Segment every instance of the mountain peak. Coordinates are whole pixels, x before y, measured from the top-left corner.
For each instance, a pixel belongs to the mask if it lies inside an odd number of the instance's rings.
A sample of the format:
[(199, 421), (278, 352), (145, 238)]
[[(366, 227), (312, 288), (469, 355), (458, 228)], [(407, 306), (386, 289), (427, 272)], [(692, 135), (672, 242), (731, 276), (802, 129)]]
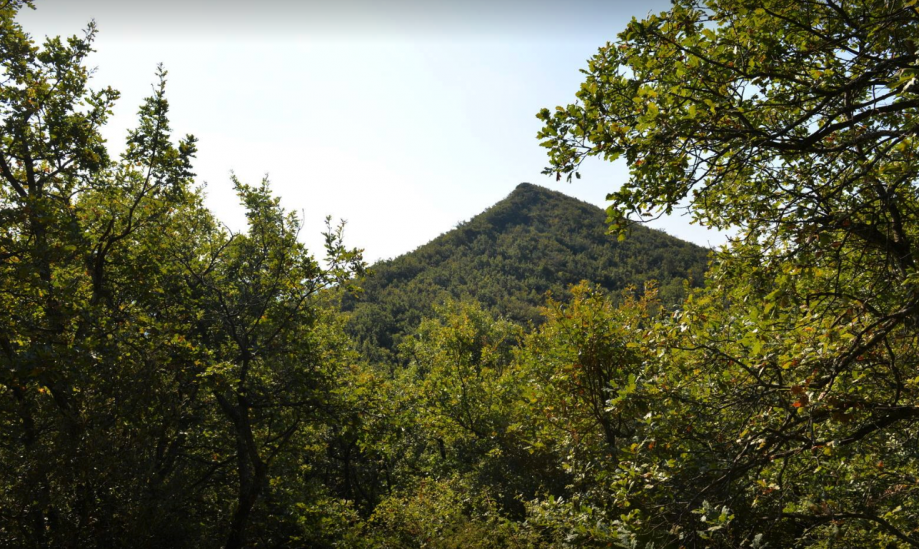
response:
[[(524, 182), (517, 185), (509, 195), (470, 220), (464, 227), (470, 230), (482, 229), (504, 231), (511, 227), (522, 225), (532, 225), (540, 232), (552, 232), (556, 230), (547, 225), (579, 224), (578, 219), (589, 219), (593, 230), (605, 231), (605, 216), (600, 208), (560, 192), (534, 184)], [(576, 232), (582, 231), (583, 227), (570, 227)], [(560, 219), (565, 216), (573, 217), (568, 220)]]
[(519, 183), (507, 198), (517, 195), (538, 195), (553, 196), (566, 199), (572, 199), (572, 197), (546, 187), (526, 182)]
[(365, 281), (363, 298), (345, 307), (353, 312), (349, 326), (356, 338), (379, 348), (394, 349), (401, 334), (409, 333), (423, 318), (433, 313), (433, 306), (447, 298), (477, 300), (484, 306), (507, 318), (524, 324), (541, 322), (539, 309), (549, 291), (555, 299), (566, 299), (570, 285), (586, 280), (615, 293), (631, 286), (639, 288), (648, 280), (658, 280), (664, 303), (677, 303), (681, 299), (684, 278), (701, 283), (707, 260), (707, 250), (658, 231), (636, 226), (623, 243), (607, 233), (605, 210), (562, 193), (529, 183), (520, 183), (509, 195), (480, 214), (410, 253), (372, 266), (377, 275)]
[(528, 182), (521, 182), (516, 186), (515, 191), (516, 192), (520, 191), (521, 192), (538, 189), (545, 188)]

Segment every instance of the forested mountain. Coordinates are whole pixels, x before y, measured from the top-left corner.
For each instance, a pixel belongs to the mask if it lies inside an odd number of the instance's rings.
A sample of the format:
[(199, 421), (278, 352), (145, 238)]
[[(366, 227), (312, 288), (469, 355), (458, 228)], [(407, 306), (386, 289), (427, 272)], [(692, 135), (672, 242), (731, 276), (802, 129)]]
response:
[(376, 264), (373, 268), (375, 275), (365, 280), (361, 297), (348, 299), (344, 308), (353, 312), (348, 326), (359, 341), (386, 349), (392, 349), (400, 333), (407, 333), (432, 313), (434, 306), (447, 298), (476, 300), (492, 311), (522, 324), (541, 322), (540, 308), (544, 303), (547, 292), (564, 301), (571, 285), (587, 280), (607, 290), (621, 290), (633, 285), (639, 291), (647, 281), (657, 281), (664, 304), (675, 304), (682, 298), (685, 279), (700, 285), (706, 268), (707, 253), (705, 249), (655, 230), (636, 225), (628, 238), (620, 242), (608, 232), (605, 212), (596, 206), (534, 184), (520, 183), (510, 195), (482, 213), (408, 254)]
[[(92, 89), (86, 62), (96, 34), (35, 43), (14, 20), (25, 0), (0, 3), (0, 274), (0, 548), (85, 548), (562, 549), (919, 548), (919, 85), (919, 9), (911, 2), (766, 0), (762, 2), (676, 0), (669, 11), (633, 23), (589, 61), (576, 103), (539, 113), (552, 176), (576, 176), (586, 156), (627, 159), (631, 178), (612, 195), (612, 227), (626, 239), (608, 237), (604, 211), (555, 192), (523, 183), (507, 199), (408, 255), (379, 264), (369, 281), (361, 250), (345, 247), (341, 226), (327, 225), (324, 264), (298, 238), (303, 221), (283, 208), (269, 185), (232, 181), (246, 213), (247, 229), (230, 232), (206, 206), (192, 170), (197, 139), (171, 135), (164, 69), (118, 156), (109, 153), (101, 135), (119, 93), (111, 88)], [(734, 229), (737, 238), (714, 254), (704, 278), (705, 250), (627, 222), (680, 205), (710, 227)], [(362, 284), (361, 298), (342, 296)]]

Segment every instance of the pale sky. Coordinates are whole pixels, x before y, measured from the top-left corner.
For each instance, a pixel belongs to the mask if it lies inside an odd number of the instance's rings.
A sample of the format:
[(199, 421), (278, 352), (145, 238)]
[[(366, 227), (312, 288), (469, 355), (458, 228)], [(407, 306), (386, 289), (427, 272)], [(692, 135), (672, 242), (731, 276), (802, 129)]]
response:
[[(318, 257), (323, 255), (320, 232), (326, 215), (347, 220), (346, 245), (364, 248), (370, 261), (409, 252), (505, 197), (522, 181), (536, 183), (605, 208), (605, 196), (628, 178), (623, 165), (594, 162), (585, 166), (582, 180), (569, 184), (541, 175), (547, 159), (535, 136), (541, 125), (535, 116), (539, 109), (572, 102), (583, 76), (578, 72), (599, 46), (614, 39), (631, 17), (666, 9), (668, 2), (572, 0), (566, 2), (377, 0), (299, 1), (292, 0), (222, 1), (37, 0), (37, 11), (23, 10), (18, 19), (33, 36), (80, 34), (88, 21), (95, 18), (100, 30), (90, 65), (97, 67), (95, 87), (112, 86), (123, 93), (104, 134), (117, 152), (144, 96), (149, 94), (157, 62), (169, 71), (167, 91), (175, 136), (192, 133), (200, 139), (196, 168), (199, 181), (207, 182), (207, 203), (230, 228), (244, 229), (244, 218), (228, 179), (231, 170), (245, 181), (256, 183), (267, 173), (284, 206), (304, 215), (303, 240)], [(689, 223), (684, 216), (656, 221), (652, 226), (702, 245), (719, 245), (725, 238)]]

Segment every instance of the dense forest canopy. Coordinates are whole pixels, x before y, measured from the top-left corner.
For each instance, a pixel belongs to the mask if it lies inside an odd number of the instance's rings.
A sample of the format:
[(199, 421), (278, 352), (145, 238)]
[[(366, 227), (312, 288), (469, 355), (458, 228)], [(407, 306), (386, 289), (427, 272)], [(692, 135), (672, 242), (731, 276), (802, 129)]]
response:
[[(667, 12), (634, 21), (589, 61), (574, 104), (539, 113), (551, 177), (576, 179), (585, 157), (627, 160), (631, 178), (610, 196), (609, 220), (622, 243), (608, 239), (596, 209), (525, 184), (495, 207), (409, 256), (382, 264), (368, 281), (361, 251), (344, 246), (341, 226), (327, 225), (325, 262), (317, 260), (298, 239), (302, 221), (282, 208), (267, 183), (233, 182), (249, 222), (245, 232), (229, 232), (204, 205), (193, 172), (196, 139), (172, 137), (162, 68), (120, 156), (110, 155), (100, 133), (119, 95), (113, 88), (92, 88), (86, 63), (96, 32), (36, 45), (15, 20), (28, 1), (0, 0), (0, 542), (3, 547), (297, 547), (438, 548), (919, 547), (919, 295), (917, 291), (919, 6), (914, 0), (859, 2), (844, 0), (677, 0)], [(703, 259), (699, 250), (633, 224), (685, 204), (698, 222), (736, 231), (734, 241), (713, 254), (703, 285), (694, 279)]]

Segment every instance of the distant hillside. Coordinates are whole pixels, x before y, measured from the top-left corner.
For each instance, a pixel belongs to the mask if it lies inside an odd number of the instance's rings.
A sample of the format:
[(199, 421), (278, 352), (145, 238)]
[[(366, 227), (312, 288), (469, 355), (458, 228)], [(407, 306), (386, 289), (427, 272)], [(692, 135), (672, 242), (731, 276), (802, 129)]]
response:
[(347, 300), (344, 309), (352, 311), (350, 330), (366, 346), (392, 350), (400, 334), (410, 330), (432, 312), (433, 305), (447, 298), (473, 298), (504, 316), (522, 323), (539, 322), (539, 308), (549, 290), (557, 298), (565, 298), (569, 285), (588, 280), (610, 290), (617, 290), (653, 279), (659, 282), (665, 302), (676, 303), (681, 295), (683, 280), (688, 278), (700, 284), (708, 261), (705, 249), (655, 230), (637, 226), (623, 243), (607, 233), (606, 214), (602, 209), (558, 192), (523, 182), (506, 198), (467, 222), (409, 253), (373, 266), (375, 274), (364, 283), (364, 293), (359, 300)]

